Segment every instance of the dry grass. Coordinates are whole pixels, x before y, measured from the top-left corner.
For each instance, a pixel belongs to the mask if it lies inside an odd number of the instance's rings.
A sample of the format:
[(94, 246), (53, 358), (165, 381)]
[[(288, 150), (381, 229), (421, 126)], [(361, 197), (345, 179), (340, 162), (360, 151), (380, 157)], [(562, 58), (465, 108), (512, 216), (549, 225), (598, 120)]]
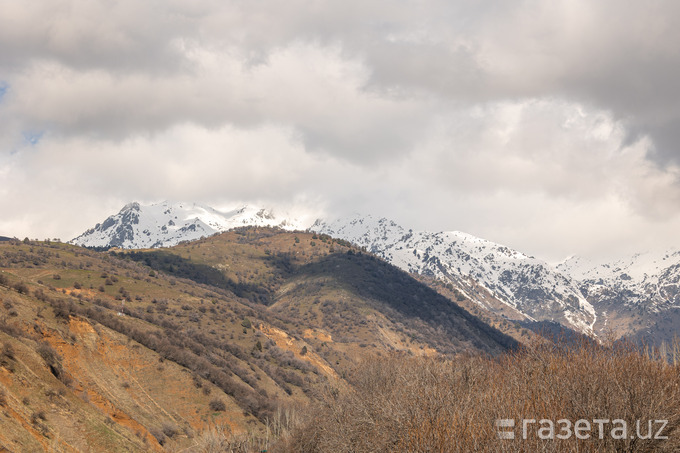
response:
[[(279, 449), (291, 452), (364, 452), (387, 451), (430, 452), (485, 451), (503, 452), (676, 451), (680, 448), (680, 368), (654, 359), (628, 344), (606, 347), (584, 342), (572, 348), (538, 345), (496, 359), (470, 356), (447, 360), (399, 357), (379, 358), (367, 361), (355, 371), (352, 390), (340, 392), (329, 390), (323, 402)], [(590, 420), (589, 439), (540, 439), (538, 435), (542, 419), (554, 421), (554, 435), (566, 433), (558, 420)], [(636, 419), (641, 421), (640, 434), (647, 434), (647, 420), (669, 420), (663, 432), (667, 440), (630, 438), (636, 436)], [(626, 439), (612, 439), (611, 430), (621, 424), (604, 423), (603, 438), (599, 438), (599, 426), (591, 422), (598, 419), (622, 419), (628, 424)], [(515, 419), (515, 440), (499, 439), (495, 423), (496, 419)], [(529, 426), (527, 438), (523, 439), (521, 419), (534, 419), (538, 422)]]
[(281, 442), (286, 442), (290, 439), (292, 427), (299, 424), (298, 411), (294, 406), (284, 407), (279, 406), (271, 419), (267, 419), (265, 436), (253, 432), (236, 434), (232, 433), (228, 427), (222, 426), (216, 426), (199, 433), (189, 451), (200, 453), (216, 453), (220, 452), (237, 453), (246, 453), (270, 451), (271, 442), (277, 440)]

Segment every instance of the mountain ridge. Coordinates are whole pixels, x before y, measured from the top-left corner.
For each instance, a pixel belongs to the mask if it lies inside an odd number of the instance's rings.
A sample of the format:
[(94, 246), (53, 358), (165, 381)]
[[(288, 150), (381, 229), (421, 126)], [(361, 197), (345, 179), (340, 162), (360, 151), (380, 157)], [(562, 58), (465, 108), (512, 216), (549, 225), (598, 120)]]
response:
[(271, 210), (245, 205), (223, 212), (199, 203), (173, 203), (167, 201), (145, 206), (137, 202), (128, 203), (116, 214), (111, 216), (69, 242), (73, 244), (89, 247), (148, 248), (169, 247), (184, 241), (198, 239), (241, 226), (273, 226), (288, 230), (305, 229), (300, 221), (286, 217), (282, 218), (275, 216)]
[(592, 335), (604, 334), (613, 327), (621, 334), (633, 334), (642, 329), (650, 329), (659, 322), (658, 315), (680, 307), (680, 252), (671, 251), (656, 255), (640, 254), (611, 263), (598, 264), (579, 257), (572, 257), (555, 265), (508, 247), (459, 231), (428, 232), (408, 229), (389, 219), (357, 214), (349, 217), (330, 219), (318, 218), (313, 222), (278, 214), (276, 210), (247, 205), (226, 212), (218, 211), (201, 204), (164, 202), (150, 207), (131, 202), (118, 213), (71, 241), (84, 246), (114, 246), (124, 248), (153, 248), (173, 245), (186, 240), (194, 240), (239, 226), (271, 226), (289, 230), (306, 230), (351, 242), (408, 272), (435, 278), (454, 285), (457, 291), (484, 309), (505, 317), (520, 312), (519, 321), (557, 321), (580, 332)]

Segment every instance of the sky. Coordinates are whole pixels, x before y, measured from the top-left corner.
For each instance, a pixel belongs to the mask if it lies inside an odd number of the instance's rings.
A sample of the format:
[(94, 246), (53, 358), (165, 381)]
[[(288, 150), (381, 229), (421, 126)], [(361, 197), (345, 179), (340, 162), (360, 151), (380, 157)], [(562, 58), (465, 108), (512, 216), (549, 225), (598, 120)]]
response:
[(680, 226), (680, 29), (673, 20), (680, 16), (680, 2), (615, 0), (496, 1), (480, 0), (348, 0), (332, 2), (309, 0), (34, 0), (30, 2), (0, 1), (0, 236), (71, 239), (131, 202), (194, 201), (218, 207), (243, 202), (315, 212), (332, 218), (361, 212), (391, 218), (410, 229), (464, 231), (554, 262), (571, 254), (608, 258), (659, 247), (677, 247)]

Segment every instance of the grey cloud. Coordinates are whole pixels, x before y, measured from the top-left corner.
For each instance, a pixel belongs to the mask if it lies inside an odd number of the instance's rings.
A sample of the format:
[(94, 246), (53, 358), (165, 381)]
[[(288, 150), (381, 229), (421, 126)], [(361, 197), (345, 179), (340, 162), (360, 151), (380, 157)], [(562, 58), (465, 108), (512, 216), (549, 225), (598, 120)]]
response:
[[(245, 72), (251, 64), (267, 65), (285, 48), (304, 41), (331, 51), (337, 47), (347, 61), (361, 61), (367, 72), (363, 87), (381, 96), (423, 97), (430, 93), (442, 100), (472, 103), (508, 99), (560, 96), (613, 111), (618, 118), (627, 120), (632, 128), (654, 136), (659, 156), (674, 156), (678, 97), (676, 83), (680, 61), (674, 43), (680, 35), (668, 20), (680, 8), (671, 2), (658, 2), (656, 10), (635, 2), (523, 2), (498, 4), (494, 2), (345, 2), (341, 5), (310, 2), (216, 2), (207, 0), (195, 2), (118, 2), (111, 6), (96, 2), (38, 3), (38, 8), (10, 3), (0, 28), (0, 40), (5, 58), (0, 64), (11, 70), (21, 63), (20, 77), (38, 62), (51, 61), (72, 73), (65, 81), (92, 100), (79, 123), (77, 110), (72, 117), (72, 127), (92, 130), (111, 128), (120, 136), (139, 127), (164, 127), (184, 120), (207, 124), (280, 121), (276, 113), (248, 102), (227, 86), (235, 71), (211, 73), (192, 56), (192, 48), (227, 56)], [(297, 118), (299, 129), (313, 149), (342, 144), (332, 133), (308, 123), (309, 118)], [(87, 92), (88, 83), (100, 70), (111, 79), (92, 87), (100, 96)], [(34, 118), (49, 127), (51, 119), (61, 126), (55, 112), (47, 112), (47, 118)], [(46, 85), (52, 91), (63, 91), (69, 88)], [(340, 155), (357, 144), (340, 147)], [(64, 103), (79, 104), (64, 96)], [(367, 146), (376, 146), (367, 135)], [(44, 72), (35, 76), (50, 79)], [(102, 106), (95, 105), (99, 96)]]
[(0, 45), (4, 49), (0, 59), (1, 67), (20, 71), (34, 60), (58, 61), (71, 67), (81, 70), (97, 68), (117, 73), (128, 72), (145, 72), (160, 73), (178, 69), (182, 66), (181, 55), (172, 39), (195, 33), (191, 19), (176, 8), (170, 10), (165, 8), (166, 2), (153, 1), (145, 2), (92, 2), (71, 0), (63, 2), (2, 2), (3, 14), (0, 18)]
[[(312, 0), (223, 2), (219, 0), (14, 2), (0, 0), (0, 73), (8, 88), (0, 100), (0, 186), (3, 212), (20, 212), (23, 203), (32, 211), (0, 221), (0, 228), (73, 235), (130, 200), (191, 199), (219, 204), (220, 200), (311, 200), (333, 212), (374, 211), (419, 228), (462, 229), (536, 253), (558, 255), (570, 248), (615, 249), (617, 241), (634, 241), (644, 231), (656, 231), (660, 240), (672, 241), (671, 226), (677, 226), (680, 98), (678, 91), (680, 31), (672, 22), (680, 6), (667, 0), (653, 3), (572, 0), (507, 2), (434, 0), (317, 2)], [(29, 144), (23, 135), (28, 131), (45, 132), (39, 143)], [(68, 221), (59, 213), (88, 212)]]

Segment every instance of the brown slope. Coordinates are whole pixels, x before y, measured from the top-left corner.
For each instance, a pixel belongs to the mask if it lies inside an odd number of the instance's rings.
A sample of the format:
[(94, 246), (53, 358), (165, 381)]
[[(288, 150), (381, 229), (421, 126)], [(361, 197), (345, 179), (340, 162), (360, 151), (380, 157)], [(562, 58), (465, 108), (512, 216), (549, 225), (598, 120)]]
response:
[[(262, 406), (275, 408), (273, 399), (294, 401), (270, 374), (283, 384), (304, 373), (291, 364), (280, 378), (276, 357), (286, 354), (266, 342), (266, 337), (252, 328), (244, 332), (243, 321), (247, 307), (232, 298), (162, 276), (150, 277), (149, 270), (108, 256), (60, 244), (32, 244), (14, 245), (0, 250), (2, 271), (0, 280), (1, 328), (17, 354), (0, 365), (9, 378), (0, 389), (5, 392), (12, 415), (0, 433), (15, 433), (4, 441), (16, 446), (9, 451), (30, 451), (48, 448), (56, 440), (79, 450), (84, 446), (99, 451), (147, 451), (161, 439), (167, 445), (190, 446), (201, 431), (216, 426), (239, 433), (263, 432), (265, 427), (253, 414), (266, 418)], [(250, 364), (250, 349), (259, 337), (264, 344), (263, 355), (272, 354), (275, 358), (262, 360), (262, 367)], [(214, 338), (225, 338), (226, 348), (203, 345), (198, 341), (203, 330)], [(48, 411), (55, 398), (66, 399), (67, 412)], [(49, 344), (54, 351), (47, 360), (40, 356), (41, 344)], [(224, 408), (210, 406), (213, 401), (224, 402)], [(304, 392), (299, 389), (290, 392), (304, 399)], [(46, 419), (31, 417), (42, 412), (46, 413)], [(28, 406), (21, 402), (29, 397)]]
[[(266, 421), (281, 420), (279, 408), (308, 403), (329, 380), (343, 386), (342, 378), (366, 351), (405, 350), (417, 355), (470, 351), (499, 352), (513, 343), (451, 302), (393, 267), (344, 243), (309, 233), (292, 233), (251, 227), (168, 249), (126, 253), (116, 257), (59, 243), (17, 242), (0, 246), (0, 296), (3, 305), (0, 326), (21, 360), (0, 362), (0, 371), (11, 379), (0, 381), (8, 397), (6, 421), (0, 420), (0, 440), (30, 450), (50, 448), (50, 443), (59, 442), (64, 448), (141, 451), (163, 447), (183, 448), (195, 445), (202, 432), (217, 430), (266, 435)], [(213, 410), (213, 401), (224, 403), (224, 410)], [(56, 354), (45, 354), (43, 343), (49, 344)]]
[(133, 252), (127, 255), (165, 271), (221, 286), (251, 300), (260, 314), (303, 338), (308, 331), (335, 337), (334, 343), (350, 343), (360, 348), (401, 349), (416, 351), (438, 350), (447, 353), (466, 351), (498, 352), (513, 345), (514, 341), (487, 326), (454, 303), (396, 268), (370, 254), (363, 253), (343, 241), (338, 242), (326, 236), (300, 232), (292, 233), (266, 228), (244, 228), (162, 251)]

